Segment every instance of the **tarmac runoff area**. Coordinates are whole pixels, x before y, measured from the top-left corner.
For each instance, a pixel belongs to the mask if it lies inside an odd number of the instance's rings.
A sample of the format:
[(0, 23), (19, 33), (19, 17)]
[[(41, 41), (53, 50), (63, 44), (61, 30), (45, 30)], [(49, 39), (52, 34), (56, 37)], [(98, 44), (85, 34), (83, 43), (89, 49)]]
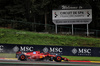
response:
[(33, 60), (29, 61), (31, 60), (27, 61), (20, 61), (16, 59), (18, 58), (0, 58), (0, 66), (57, 66), (55, 65), (60, 66), (90, 66), (88, 65), (96, 66), (100, 66), (100, 61), (83, 61), (73, 60), (68, 61), (70, 62), (64, 61), (60, 62), (50, 61), (37, 61)]

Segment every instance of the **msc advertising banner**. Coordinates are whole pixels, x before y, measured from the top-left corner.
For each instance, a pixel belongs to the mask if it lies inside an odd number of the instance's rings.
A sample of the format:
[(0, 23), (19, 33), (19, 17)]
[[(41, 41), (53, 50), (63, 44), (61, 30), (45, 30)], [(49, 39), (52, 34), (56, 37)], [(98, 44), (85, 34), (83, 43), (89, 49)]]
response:
[(12, 44), (0, 44), (0, 53), (16, 53), (17, 51), (28, 52), (36, 51), (45, 52), (49, 52), (51, 54), (67, 55), (68, 56), (100, 56), (100, 48), (92, 47), (78, 47), (64, 46), (53, 46), (39, 45), (26, 45)]

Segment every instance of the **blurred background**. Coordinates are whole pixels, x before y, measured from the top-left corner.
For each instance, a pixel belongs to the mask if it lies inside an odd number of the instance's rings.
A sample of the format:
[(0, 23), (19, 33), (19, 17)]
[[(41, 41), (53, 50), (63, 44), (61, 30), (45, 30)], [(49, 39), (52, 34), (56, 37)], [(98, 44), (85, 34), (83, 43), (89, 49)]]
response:
[[(58, 0), (60, 1), (56, 0), (0, 0), (0, 27), (6, 28), (10, 28), (15, 29), (24, 30), (36, 32), (42, 32), (51, 33), (55, 33), (55, 26), (52, 21), (52, 10), (58, 8), (59, 5), (63, 5), (64, 3), (64, 5), (69, 4), (71, 5), (76, 4), (80, 5), (82, 4), (87, 5), (87, 4), (91, 6), (92, 8), (92, 16), (93, 14), (92, 18), (93, 18), (91, 23), (89, 25), (89, 33), (90, 35), (88, 36), (99, 37), (100, 37), (100, 21), (99, 23), (100, 19), (100, 1), (98, 0)], [(77, 35), (86, 36), (86, 25), (74, 25), (74, 35)], [(71, 25), (59, 25), (58, 28), (58, 33), (61, 34), (65, 34), (70, 35), (72, 30)]]

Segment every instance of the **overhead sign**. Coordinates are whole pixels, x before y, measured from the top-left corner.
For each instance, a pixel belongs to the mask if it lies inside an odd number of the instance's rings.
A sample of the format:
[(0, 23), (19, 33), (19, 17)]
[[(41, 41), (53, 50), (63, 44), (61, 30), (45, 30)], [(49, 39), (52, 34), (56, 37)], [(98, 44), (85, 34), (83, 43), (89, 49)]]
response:
[[(61, 10), (52, 10), (52, 17), (53, 23), (59, 25), (60, 24), (64, 25), (62, 24), (89, 24), (92, 20), (92, 9), (81, 9), (84, 7), (81, 6), (77, 7), (73, 7), (67, 6), (69, 7), (65, 6), (67, 7), (64, 6), (63, 5)], [(78, 10), (78, 8), (79, 8), (79, 9)]]

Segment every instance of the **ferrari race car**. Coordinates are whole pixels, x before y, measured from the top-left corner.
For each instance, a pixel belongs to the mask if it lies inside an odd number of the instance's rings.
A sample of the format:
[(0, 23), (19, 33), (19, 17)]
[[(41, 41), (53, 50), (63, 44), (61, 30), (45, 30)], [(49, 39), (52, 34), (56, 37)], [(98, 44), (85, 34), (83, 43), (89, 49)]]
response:
[(17, 52), (16, 53), (16, 58), (17, 56), (18, 60), (25, 61), (29, 59), (36, 59), (40, 60), (47, 59), (51, 61), (55, 60), (57, 62), (61, 62), (61, 60), (68, 61), (68, 59), (64, 57), (62, 57), (59, 55), (52, 55), (49, 53), (40, 53), (40, 51), (28, 52), (24, 52), (24, 53), (19, 51)]

